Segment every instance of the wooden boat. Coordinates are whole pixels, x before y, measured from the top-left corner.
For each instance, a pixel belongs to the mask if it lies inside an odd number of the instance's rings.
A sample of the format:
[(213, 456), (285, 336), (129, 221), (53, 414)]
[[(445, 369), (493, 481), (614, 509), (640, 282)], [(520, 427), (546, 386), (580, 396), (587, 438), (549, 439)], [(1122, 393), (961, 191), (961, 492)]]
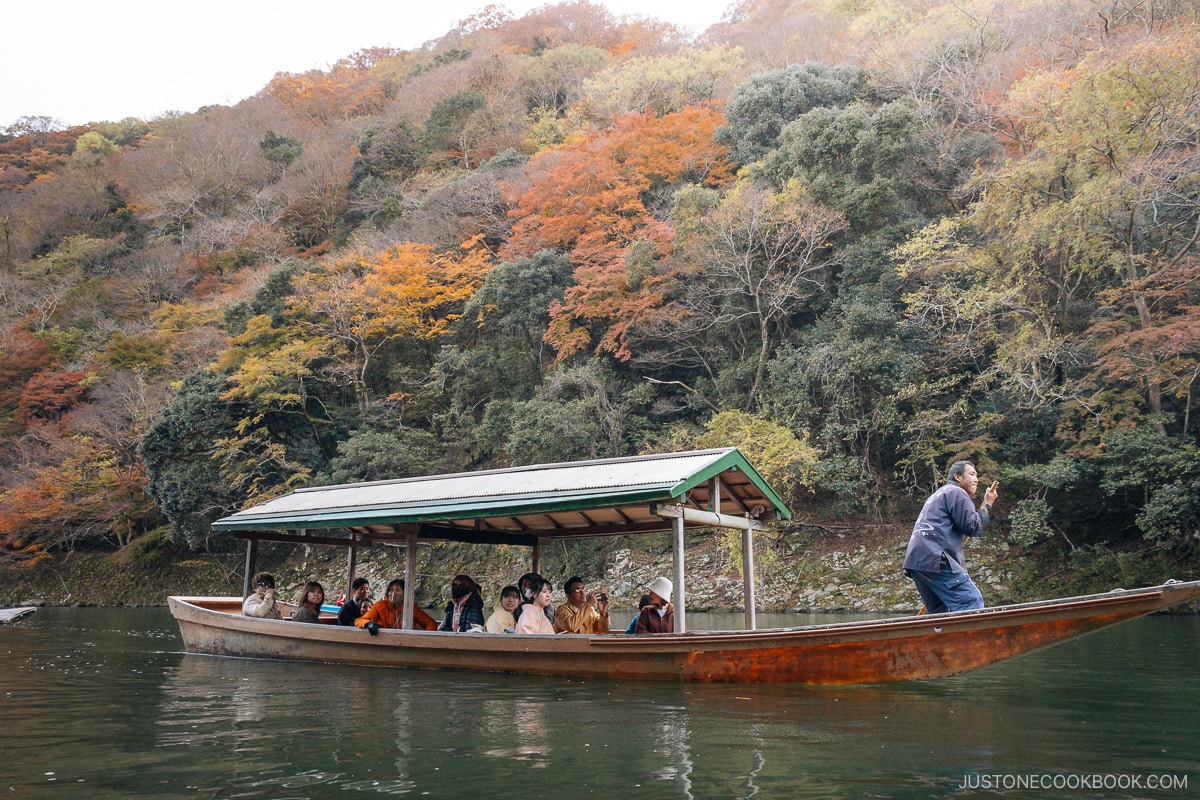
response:
[(0, 609), (0, 624), (14, 622), (32, 614), (37, 610), (36, 607), (14, 607), (16, 608)]
[(220, 655), (394, 667), (480, 671), (595, 678), (708, 682), (832, 684), (879, 683), (943, 677), (985, 666), (1200, 597), (1200, 580), (1134, 590), (988, 608), (974, 611), (764, 630), (658, 634), (558, 635), (466, 634), (382, 629), (374, 638), (363, 629), (242, 617), (239, 598), (170, 597), (169, 602), (188, 652)]
[[(876, 683), (941, 677), (975, 669), (1200, 597), (1200, 581), (956, 613), (764, 630), (755, 629), (752, 532), (791, 513), (740, 451), (726, 448), (303, 489), (216, 521), (213, 527), (248, 540), (243, 598), (248, 592), (259, 540), (349, 547), (347, 588), (354, 577), (356, 549), (384, 544), (405, 546), (406, 593), (403, 630), (384, 630), (376, 638), (357, 628), (242, 617), (241, 598), (170, 597), (169, 604), (189, 653), (397, 667), (467, 670), (595, 678), (820, 684)], [(672, 531), (675, 634), (528, 636), (411, 631), (418, 544), (429, 539), (530, 546), (536, 573), (542, 542), (565, 538), (653, 533)], [(745, 630), (686, 633), (685, 532), (718, 527), (742, 531)]]

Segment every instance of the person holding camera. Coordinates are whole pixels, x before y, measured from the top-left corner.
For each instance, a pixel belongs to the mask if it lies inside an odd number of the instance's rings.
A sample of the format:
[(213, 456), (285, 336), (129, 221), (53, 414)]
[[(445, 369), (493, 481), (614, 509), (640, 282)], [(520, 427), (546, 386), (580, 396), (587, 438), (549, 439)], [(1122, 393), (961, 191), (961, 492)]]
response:
[(255, 575), (252, 580), (254, 591), (246, 597), (243, 603), (243, 615), (250, 617), (281, 620), (282, 614), (276, 603), (275, 590), (275, 579), (270, 573), (260, 572)]
[(558, 607), (555, 613), (554, 628), (556, 633), (597, 634), (610, 632), (609, 603), (606, 593), (587, 590), (581, 578), (572, 575), (563, 586), (568, 601)]

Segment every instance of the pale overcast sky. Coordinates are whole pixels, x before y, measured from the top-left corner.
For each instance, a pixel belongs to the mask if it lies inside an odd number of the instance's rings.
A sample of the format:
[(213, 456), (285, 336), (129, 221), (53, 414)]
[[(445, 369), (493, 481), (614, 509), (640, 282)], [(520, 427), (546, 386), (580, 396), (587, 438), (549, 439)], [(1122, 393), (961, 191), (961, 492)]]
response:
[[(488, 6), (487, 0), (208, 0), (191, 4), (169, 0), (70, 0), (55, 2), (6, 2), (3, 17), (6, 32), (0, 53), (0, 130), (22, 116), (50, 116), (70, 125), (134, 117), (149, 119), (168, 111), (190, 112), (209, 104), (233, 104), (260, 91), (276, 73), (326, 69), (339, 59), (365, 47), (414, 48), (449, 31), (457, 22)], [(601, 0), (614, 14), (658, 18), (697, 33), (720, 20), (733, 0)], [(548, 4), (545, 0), (497, 0), (517, 17)]]

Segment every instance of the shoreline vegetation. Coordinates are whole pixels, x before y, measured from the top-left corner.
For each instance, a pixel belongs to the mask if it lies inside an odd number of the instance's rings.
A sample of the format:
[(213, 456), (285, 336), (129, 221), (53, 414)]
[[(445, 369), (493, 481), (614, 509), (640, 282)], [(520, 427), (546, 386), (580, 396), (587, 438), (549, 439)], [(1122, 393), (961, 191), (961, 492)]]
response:
[[(1200, 0), (1097, 7), (1093, 1), (986, 5), (884, 2), (863, 4), (736, 3), (724, 21), (695, 37), (651, 19), (618, 17), (596, 2), (551, 3), (519, 18), (493, 5), (416, 49), (370, 48), (305, 74), (279, 73), (251, 98), (188, 112), (70, 126), (47, 116), (25, 116), (0, 131), (0, 604), (160, 605), (170, 593), (238, 594), (244, 549), (213, 523), (224, 516), (299, 488), (735, 446), (799, 519), (772, 527), (756, 544), (757, 604), (764, 610), (914, 611), (917, 596), (899, 568), (919, 504), (961, 458), (1002, 486), (995, 527), (967, 557), (989, 605), (1200, 578), (1200, 429), (1192, 410), (1200, 368), (1200, 9)], [(576, 573), (630, 609), (653, 576), (669, 572), (669, 536), (546, 544), (539, 570), (556, 584)], [(456, 571), (475, 575), (488, 601), (530, 565), (529, 551), (432, 544), (420, 550), (418, 602), (439, 607)], [(697, 532), (688, 536), (689, 608), (740, 608), (738, 542)], [(289, 593), (313, 577), (340, 594), (346, 555), (277, 545), (258, 552)], [(360, 550), (361, 571), (379, 585), (400, 573), (402, 553)]]

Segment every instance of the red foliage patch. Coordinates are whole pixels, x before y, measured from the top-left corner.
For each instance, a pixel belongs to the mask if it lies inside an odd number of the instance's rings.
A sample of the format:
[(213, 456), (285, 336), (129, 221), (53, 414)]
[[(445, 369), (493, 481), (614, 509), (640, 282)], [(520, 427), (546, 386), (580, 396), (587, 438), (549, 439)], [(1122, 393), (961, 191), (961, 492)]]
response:
[(56, 422), (65, 413), (80, 403), (85, 393), (85, 388), (82, 383), (89, 373), (81, 370), (37, 374), (26, 383), (18, 403), (18, 416), (25, 425), (35, 422)]

